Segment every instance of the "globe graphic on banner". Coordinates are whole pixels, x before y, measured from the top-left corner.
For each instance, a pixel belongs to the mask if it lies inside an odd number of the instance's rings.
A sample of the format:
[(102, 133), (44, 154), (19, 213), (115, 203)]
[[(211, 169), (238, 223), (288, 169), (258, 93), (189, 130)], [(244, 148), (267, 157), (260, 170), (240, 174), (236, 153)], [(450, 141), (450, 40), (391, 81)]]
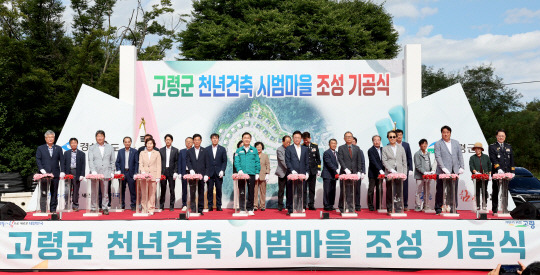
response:
[[(277, 199), (278, 185), (277, 178), (274, 174), (277, 166), (276, 149), (282, 145), (282, 137), (286, 135), (292, 136), (293, 132), (297, 130), (302, 132), (309, 131), (313, 143), (324, 143), (331, 138), (331, 132), (322, 116), (320, 116), (316, 108), (307, 101), (299, 98), (268, 99), (264, 98), (245, 98), (236, 101), (223, 110), (223, 114), (214, 124), (211, 131), (220, 134), (220, 144), (227, 149), (228, 163), (222, 189), (224, 207), (233, 207), (233, 182), (232, 178), (233, 170), (233, 155), (237, 148), (237, 143), (242, 140), (242, 133), (249, 132), (252, 136), (252, 146), (259, 141), (264, 144), (264, 151), (270, 158), (270, 176), (267, 185), (267, 207), (277, 207)], [(324, 153), (325, 145), (319, 144), (320, 153)]]

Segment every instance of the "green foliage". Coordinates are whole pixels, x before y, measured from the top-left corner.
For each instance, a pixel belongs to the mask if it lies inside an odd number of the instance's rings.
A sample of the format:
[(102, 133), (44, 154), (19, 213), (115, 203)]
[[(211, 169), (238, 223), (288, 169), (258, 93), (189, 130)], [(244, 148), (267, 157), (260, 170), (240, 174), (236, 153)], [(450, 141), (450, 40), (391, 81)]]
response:
[(331, 60), (344, 59), (387, 59), (394, 58), (400, 49), (397, 43), (398, 35), (392, 24), (392, 19), (382, 6), (370, 2), (354, 1), (308, 0), (290, 0), (286, 1), (276, 0), (245, 0), (237, 1), (215, 0), (193, 1), (193, 19), (187, 26), (186, 30), (179, 33), (180, 49), (184, 57), (189, 60), (290, 60), (323, 59)]

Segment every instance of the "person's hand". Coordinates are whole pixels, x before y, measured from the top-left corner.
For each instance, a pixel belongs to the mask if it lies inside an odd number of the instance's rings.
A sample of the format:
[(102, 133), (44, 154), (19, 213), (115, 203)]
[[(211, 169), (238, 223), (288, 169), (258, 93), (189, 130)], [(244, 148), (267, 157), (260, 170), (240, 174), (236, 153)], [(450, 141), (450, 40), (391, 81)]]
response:
[(336, 169), (336, 174), (340, 174), (339, 171), (339, 169)]
[(450, 172), (447, 168), (443, 168), (442, 171), (446, 174), (450, 174)]
[(208, 176), (205, 175), (203, 179), (204, 179), (204, 182), (207, 182), (208, 180)]
[(394, 169), (391, 169), (390, 172), (392, 173), (396, 173), (398, 172)]
[(242, 170), (238, 171), (239, 176), (240, 175), (243, 175), (244, 174)]
[(115, 174), (120, 174), (122, 172), (120, 171), (116, 171)]
[(190, 170), (190, 173), (191, 175), (195, 175), (196, 174), (194, 170)]
[(502, 169), (498, 169), (498, 174), (504, 174), (504, 171)]
[(385, 174), (383, 170), (379, 170), (379, 174), (384, 175)]
[(59, 178), (64, 178), (65, 177), (65, 173), (63, 172), (61, 172), (59, 176), (61, 177)]
[(476, 171), (475, 174), (482, 174), (480, 172)]
[(44, 169), (42, 169), (40, 170), (41, 174), (46, 174), (46, 170)]
[(294, 170), (293, 169), (291, 173), (293, 174), (297, 174), (298, 173)]
[(255, 176), (255, 180), (259, 180), (259, 174), (256, 174)]
[(365, 178), (365, 174), (363, 173), (361, 173), (361, 177), (359, 178), (364, 179)]
[(220, 171), (218, 175), (220, 179), (221, 178), (224, 176), (224, 172), (222, 171)]
[(426, 175), (429, 175), (429, 172), (425, 172), (422, 174)]
[(178, 176), (177, 172), (176, 174), (175, 172), (173, 175), (173, 180), (176, 180)]
[(463, 174), (464, 173), (464, 169), (463, 168), (459, 168), (458, 173), (459, 174)]
[(160, 178), (156, 178), (155, 180), (156, 184), (159, 184), (160, 182)]
[(347, 174), (351, 174), (351, 172), (347, 167), (345, 170), (346, 175)]
[(500, 272), (501, 264), (498, 264), (496, 268), (489, 272), (488, 275), (498, 275)]
[(317, 176), (320, 177), (321, 175), (321, 173), (320, 169), (317, 173)]
[(81, 175), (79, 178), (79, 181), (83, 181), (84, 179), (83, 175), (82, 177)]
[(361, 172), (358, 172), (357, 175), (360, 180), (361, 178)]
[(97, 175), (97, 171), (92, 171), (93, 176), (94, 175)]
[(111, 175), (110, 178), (113, 179), (114, 177), (114, 173), (109, 174)]
[(309, 179), (309, 173), (304, 174), (306, 175), (306, 180)]
[(526, 268), (526, 267), (522, 262), (518, 261), (519, 266), (520, 264), (521, 270), (518, 270), (517, 273), (521, 275), (522, 273)]

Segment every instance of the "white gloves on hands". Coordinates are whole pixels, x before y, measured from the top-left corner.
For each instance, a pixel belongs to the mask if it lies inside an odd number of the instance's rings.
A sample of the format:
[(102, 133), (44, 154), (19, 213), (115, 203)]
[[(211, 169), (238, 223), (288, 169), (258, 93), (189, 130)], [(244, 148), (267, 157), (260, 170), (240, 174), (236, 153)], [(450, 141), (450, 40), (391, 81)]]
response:
[(322, 176), (321, 175), (321, 171), (318, 171), (317, 174), (318, 177)]
[(177, 172), (176, 174), (175, 172), (173, 175), (173, 180), (176, 180), (178, 176)]
[(221, 178), (224, 176), (224, 172), (222, 171), (220, 171), (218, 175), (220, 179)]
[(384, 175), (385, 174), (383, 170), (379, 170), (379, 174)]
[(256, 174), (255, 176), (255, 180), (259, 180), (259, 174)]
[(239, 176), (240, 175), (243, 175), (244, 174), (242, 170), (238, 171)]
[(297, 174), (298, 173), (294, 170), (293, 169), (291, 173), (293, 174)]
[(391, 169), (390, 172), (392, 173), (396, 173), (398, 172), (394, 169)]
[(429, 175), (431, 173), (427, 172), (422, 173), (425, 175)]
[(45, 169), (41, 169), (40, 171), (42, 174), (46, 174), (46, 173)]
[(190, 170), (190, 174), (193, 175), (195, 175), (195, 171), (194, 170)]
[(59, 174), (60, 178), (64, 178), (65, 177), (65, 173), (64, 172), (60, 172), (60, 176)]
[(351, 171), (347, 168), (344, 170), (346, 174), (351, 174)]
[(309, 173), (304, 174), (306, 175), (306, 180), (309, 179)]
[(116, 171), (115, 174), (121, 174), (121, 171)]
[(498, 169), (498, 174), (504, 174), (504, 171), (502, 169)]
[(442, 171), (446, 174), (450, 174), (450, 171), (446, 168), (442, 168)]
[(464, 173), (464, 169), (463, 168), (459, 168), (458, 173), (459, 174), (463, 174)]
[(79, 181), (83, 181), (84, 179), (83, 175), (82, 177), (81, 175), (79, 178)]
[(204, 182), (207, 182), (208, 180), (208, 176), (205, 175), (203, 178)]
[(96, 171), (92, 171), (93, 176), (94, 175), (97, 175), (97, 172)]

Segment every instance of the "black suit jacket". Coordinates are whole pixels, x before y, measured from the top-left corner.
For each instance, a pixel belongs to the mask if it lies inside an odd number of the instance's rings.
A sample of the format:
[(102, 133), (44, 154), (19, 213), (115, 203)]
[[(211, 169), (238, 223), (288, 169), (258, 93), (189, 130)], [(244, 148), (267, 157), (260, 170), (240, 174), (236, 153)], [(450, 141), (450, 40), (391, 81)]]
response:
[(187, 148), (185, 148), (180, 150), (179, 151), (177, 165), (177, 172), (179, 175), (183, 175), (186, 173), (187, 159)]
[[(169, 158), (169, 168), (172, 169), (171, 174), (165, 176), (172, 176), (172, 174), (177, 173), (178, 169), (179, 150), (173, 146), (171, 146), (171, 150)], [(166, 146), (159, 149), (159, 150), (161, 157), (161, 163), (162, 167), (161, 172), (162, 175), (165, 175), (166, 165)]]
[(403, 141), (401, 144), (403, 147), (405, 151), (407, 160), (407, 171), (413, 171), (412, 153), (410, 147), (410, 145), (406, 142)]
[[(76, 174), (72, 176), (74, 176), (74, 181), (78, 180), (80, 176), (85, 176), (86, 157), (85, 153), (78, 149), (77, 148), (76, 155)], [(62, 165), (65, 172), (67, 174), (71, 173), (71, 154), (72, 150), (71, 149), (69, 150), (64, 152), (63, 161)]]
[(195, 147), (193, 147), (187, 151), (187, 157), (186, 161), (188, 169), (189, 170), (194, 170), (196, 174), (206, 175), (206, 149), (202, 147), (201, 146), (199, 150), (198, 158), (196, 158)]
[(213, 175), (218, 176), (219, 172), (222, 171), (225, 173), (227, 162), (226, 150), (223, 146), (219, 145), (217, 145), (216, 157), (214, 158), (213, 152), (212, 149), (212, 145), (211, 145), (207, 147), (206, 148), (206, 175), (210, 177), (215, 176)]
[(368, 178), (377, 178), (380, 170), (385, 170), (382, 161), (381, 157), (382, 157), (382, 147), (381, 145), (379, 149), (381, 152), (381, 156), (379, 156), (379, 154), (376, 149), (373, 145), (368, 151), (369, 166), (368, 167)]
[(321, 175), (323, 179), (335, 179), (336, 171), (338, 168), (337, 151), (335, 157), (334, 154), (331, 149), (329, 149), (324, 152), (323, 157), (323, 166), (322, 175)]
[[(128, 170), (128, 175), (132, 177), (136, 174), (137, 174), (139, 167), (139, 153), (136, 149), (132, 148), (130, 148), (128, 163), (129, 171)], [(121, 173), (125, 175), (125, 148), (123, 148), (118, 151), (117, 157), (115, 162), (116, 170), (116, 171), (120, 171)]]
[(308, 149), (304, 146), (300, 146), (301, 150), (301, 156), (299, 161), (297, 154), (294, 143), (286, 148), (285, 155), (285, 159), (287, 167), (287, 175), (290, 174), (293, 170), (300, 174), (306, 174), (309, 170), (309, 162)]
[(359, 173), (357, 172), (365, 173), (365, 159), (362, 151), (359, 147), (355, 145), (351, 145), (352, 155), (352, 159), (349, 153), (348, 148), (346, 144), (339, 146), (338, 153), (338, 159), (341, 166), (340, 174), (345, 174), (345, 169), (349, 169), (353, 174)]
[(490, 160), (492, 164), (492, 173), (498, 173), (498, 169), (502, 169), (506, 173), (514, 173), (515, 171), (513, 155), (513, 150), (510, 144), (503, 142), (504, 148), (502, 151), (500, 145), (497, 141), (496, 143), (489, 145), (489, 154)]
[(319, 149), (317, 144), (311, 142), (307, 147), (304, 143), (304, 145), (301, 145), (308, 149), (309, 163), (309, 173), (312, 175), (317, 174), (317, 172), (321, 170), (321, 159)]
[(64, 172), (64, 168), (62, 167), (63, 157), (63, 151), (61, 147), (57, 145), (53, 144), (53, 152), (52, 157), (50, 156), (47, 144), (45, 144), (38, 147), (36, 153), (36, 162), (39, 170), (44, 169), (48, 173), (52, 173), (55, 177), (59, 177), (60, 172)]

